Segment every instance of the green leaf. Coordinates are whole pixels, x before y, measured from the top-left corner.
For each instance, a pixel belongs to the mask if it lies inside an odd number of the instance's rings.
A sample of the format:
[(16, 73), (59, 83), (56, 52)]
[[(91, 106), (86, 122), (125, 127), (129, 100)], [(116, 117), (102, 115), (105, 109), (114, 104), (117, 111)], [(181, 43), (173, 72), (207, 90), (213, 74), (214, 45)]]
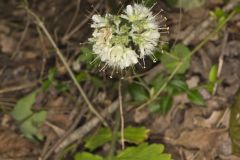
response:
[(222, 9), (218, 7), (216, 8), (215, 9), (215, 10), (211, 12), (210, 13), (211, 16), (217, 20), (219, 24), (223, 22), (224, 22), (225, 18), (226, 20), (227, 14), (223, 9)]
[(164, 83), (166, 79), (165, 78), (162, 74), (160, 74), (155, 77), (154, 78), (151, 83), (155, 91), (157, 91), (161, 88)]
[(182, 92), (185, 91), (189, 90), (188, 89), (188, 88), (187, 84), (183, 81), (179, 79), (174, 79), (170, 81), (169, 84), (169, 85), (175, 89), (176, 89)]
[(31, 110), (32, 106), (35, 102), (36, 98), (36, 93), (37, 95), (38, 91), (35, 91), (30, 94), (24, 97), (19, 100), (11, 113), (11, 114), (16, 121), (19, 125), (20, 129), (24, 136), (30, 139), (35, 140), (36, 137), (38, 140), (42, 140), (43, 138), (43, 136), (38, 132), (38, 128), (43, 124), (46, 118), (47, 114), (47, 112), (45, 111), (40, 111), (35, 113)]
[[(85, 140), (85, 148), (87, 148), (91, 150), (92, 151), (106, 143), (112, 140), (112, 133), (110, 129), (108, 128), (100, 128), (94, 135), (90, 137)], [(144, 127), (132, 127), (130, 126), (124, 129), (124, 136), (125, 140), (131, 143), (139, 144), (140, 143), (144, 141), (148, 136), (149, 130)], [(120, 138), (120, 133), (118, 133), (118, 138)]]
[(164, 97), (160, 100), (160, 112), (163, 113), (167, 113), (171, 107), (172, 105), (172, 95), (168, 95)]
[(165, 96), (158, 101), (158, 102), (150, 104), (148, 107), (151, 112), (159, 112), (164, 114), (168, 112), (172, 105), (172, 96), (174, 95), (169, 94)]
[(111, 141), (112, 137), (112, 133), (110, 129), (108, 128), (100, 128), (98, 132), (97, 132), (92, 136), (86, 140), (85, 147), (91, 150), (91, 151), (96, 149), (97, 148), (101, 146), (107, 142)]
[[(124, 137), (126, 141), (137, 144), (144, 142), (144, 140), (148, 138), (148, 135), (150, 130), (149, 130), (144, 127), (140, 127), (136, 128), (137, 127), (128, 126), (128, 127), (124, 129)], [(120, 133), (119, 136), (120, 138)]]
[(189, 58), (185, 58), (188, 57), (190, 55), (190, 51), (185, 45), (181, 44), (177, 44), (171, 51), (171, 53), (166, 53), (161, 56), (161, 61), (165, 67), (168, 71), (170, 73), (172, 73), (179, 64), (181, 63), (181, 65), (177, 73), (181, 74), (185, 73), (188, 68), (189, 68), (190, 64), (190, 56)]
[(32, 105), (34, 104), (36, 99), (37, 91), (35, 91), (26, 96), (18, 100), (16, 105), (12, 111), (11, 114), (15, 120), (20, 121), (22, 121), (28, 117), (32, 115), (33, 112), (31, 110)]
[(204, 105), (205, 103), (205, 102), (202, 96), (197, 89), (195, 89), (187, 91), (187, 95), (190, 101), (195, 104), (198, 105)]
[(29, 118), (23, 122), (20, 126), (20, 128), (21, 132), (25, 135), (24, 136), (30, 139), (35, 140), (35, 136), (38, 140), (43, 140), (43, 136), (39, 133), (38, 132), (37, 128), (42, 127), (40, 126), (44, 123), (47, 116), (47, 112), (45, 111), (41, 111), (39, 112), (38, 112), (34, 114)]
[(148, 107), (148, 109), (152, 112), (158, 112), (159, 111), (161, 107), (159, 102), (157, 103), (151, 103)]
[(76, 78), (78, 82), (85, 81), (88, 77), (88, 76), (87, 72), (85, 72), (81, 71), (81, 72), (77, 74)]
[(129, 147), (125, 150), (121, 151), (116, 157), (115, 159), (118, 160), (171, 160), (171, 155), (163, 153), (164, 147), (163, 145), (159, 144), (153, 144), (149, 145), (145, 143), (146, 144), (142, 144), (136, 147)]
[(211, 82), (216, 82), (217, 78), (218, 66), (217, 65), (213, 65), (210, 70), (208, 77), (208, 81)]
[(135, 84), (131, 84), (129, 87), (129, 92), (131, 96), (135, 102), (142, 102), (148, 100), (149, 96), (148, 97), (148, 93), (145, 88), (139, 85)]
[(90, 153), (86, 152), (81, 152), (83, 153), (78, 153), (74, 156), (74, 160), (103, 160), (103, 158), (97, 155), (94, 155)]

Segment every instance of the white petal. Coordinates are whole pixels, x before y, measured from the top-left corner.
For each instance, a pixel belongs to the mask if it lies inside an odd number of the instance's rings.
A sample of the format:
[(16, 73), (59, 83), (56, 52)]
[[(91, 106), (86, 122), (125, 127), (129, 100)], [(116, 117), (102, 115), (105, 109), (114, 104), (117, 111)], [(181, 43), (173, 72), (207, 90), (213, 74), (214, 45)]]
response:
[(133, 15), (133, 7), (131, 5), (127, 5), (126, 10), (127, 15), (131, 15), (129, 16)]

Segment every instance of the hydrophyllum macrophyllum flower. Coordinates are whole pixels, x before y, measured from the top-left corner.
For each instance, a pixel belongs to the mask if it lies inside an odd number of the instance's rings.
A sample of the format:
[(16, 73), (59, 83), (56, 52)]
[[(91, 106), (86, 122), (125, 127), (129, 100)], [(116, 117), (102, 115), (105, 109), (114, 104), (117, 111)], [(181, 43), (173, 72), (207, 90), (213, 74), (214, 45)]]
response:
[[(108, 67), (113, 67), (113, 71), (116, 69), (121, 69), (121, 70), (134, 65), (139, 62), (139, 59), (143, 59), (144, 63), (144, 56), (150, 56), (154, 58), (153, 53), (155, 49), (159, 42), (160, 34), (160, 30), (168, 30), (168, 27), (159, 28), (156, 18), (152, 13), (150, 9), (141, 4), (135, 4), (131, 5), (128, 5), (121, 15), (116, 15), (106, 14), (105, 16), (95, 15), (92, 16), (93, 23), (91, 26), (94, 30), (92, 36), (89, 40), (93, 43), (93, 51), (102, 62), (106, 62), (102, 70), (104, 70)], [(145, 62), (144, 65), (145, 68)]]

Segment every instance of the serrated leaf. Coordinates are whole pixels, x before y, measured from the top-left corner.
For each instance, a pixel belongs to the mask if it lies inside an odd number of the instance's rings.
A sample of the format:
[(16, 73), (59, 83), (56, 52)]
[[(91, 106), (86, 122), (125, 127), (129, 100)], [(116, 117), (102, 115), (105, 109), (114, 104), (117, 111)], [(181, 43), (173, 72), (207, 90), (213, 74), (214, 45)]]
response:
[(38, 140), (42, 140), (43, 136), (39, 133), (38, 134), (38, 129), (44, 122), (46, 118), (47, 114), (47, 112), (43, 111), (41, 111), (34, 113), (31, 109), (36, 99), (36, 95), (38, 91), (35, 91), (24, 97), (19, 100), (11, 113), (11, 114), (16, 121), (19, 125), (20, 129), (24, 136), (30, 139), (35, 140), (35, 136)]
[(91, 151), (96, 149), (97, 148), (110, 141), (111, 141), (112, 137), (112, 133), (110, 129), (108, 128), (100, 128), (98, 132), (97, 132), (92, 136), (86, 140), (85, 147), (91, 150)]
[(16, 105), (12, 111), (11, 114), (15, 120), (20, 121), (21, 121), (32, 115), (33, 112), (31, 110), (32, 105), (34, 104), (36, 99), (37, 91), (35, 91), (22, 98), (18, 100)]
[(20, 125), (20, 129), (21, 131), (24, 135), (26, 137), (30, 139), (35, 140), (35, 136), (38, 140), (43, 140), (43, 136), (39, 133), (38, 134), (38, 129), (44, 122), (46, 118), (47, 114), (47, 112), (45, 111), (39, 111), (41, 112), (34, 113), (31, 117), (27, 119)]
[(148, 135), (150, 130), (149, 130), (144, 127), (134, 127), (130, 126), (124, 129), (124, 137), (126, 141), (137, 144), (144, 142), (144, 140), (148, 138)]
[(193, 103), (197, 105), (204, 105), (205, 104), (204, 100), (202, 96), (197, 89), (195, 89), (187, 91), (187, 95), (189, 100)]
[[(85, 148), (87, 148), (91, 150), (92, 151), (106, 143), (112, 140), (112, 133), (110, 129), (108, 128), (100, 128), (94, 135), (86, 139)], [(124, 139), (129, 142), (132, 143), (138, 144), (144, 141), (148, 136), (149, 130), (144, 127), (134, 127), (130, 126), (124, 129)], [(118, 133), (118, 138), (120, 138), (120, 133)]]
[(163, 145), (159, 144), (153, 144), (149, 145), (145, 143), (146, 144), (142, 144), (136, 147), (129, 147), (125, 150), (121, 151), (116, 157), (115, 159), (118, 160), (171, 160), (171, 155), (163, 153), (164, 147)]
[(131, 84), (129, 87), (129, 92), (131, 96), (135, 102), (142, 102), (148, 100), (149, 96), (148, 97), (148, 93), (142, 86), (135, 84)]
[(83, 153), (79, 153), (75, 154), (74, 159), (75, 160), (103, 160), (103, 158), (97, 155), (94, 155), (90, 153), (86, 152), (81, 152)]
[(190, 55), (190, 51), (185, 45), (181, 44), (177, 44), (171, 51), (171, 53), (167, 54), (163, 54), (161, 57), (161, 61), (169, 73), (172, 73), (179, 64), (182, 63), (180, 68), (179, 69), (177, 73), (181, 74), (185, 73), (188, 68), (189, 68), (190, 64), (190, 56), (189, 58), (185, 58), (188, 57)]

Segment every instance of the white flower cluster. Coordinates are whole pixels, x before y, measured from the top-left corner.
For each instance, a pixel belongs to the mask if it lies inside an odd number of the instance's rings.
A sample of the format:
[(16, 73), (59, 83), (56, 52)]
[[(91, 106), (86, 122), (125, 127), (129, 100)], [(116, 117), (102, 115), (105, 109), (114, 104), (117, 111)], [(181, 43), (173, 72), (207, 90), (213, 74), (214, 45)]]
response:
[(137, 63), (139, 59), (144, 59), (144, 56), (148, 55), (152, 55), (155, 48), (158, 44), (160, 36), (159, 28), (155, 18), (149, 8), (146, 7), (140, 4), (135, 4), (133, 5), (128, 5), (124, 11), (122, 15), (115, 15), (107, 14), (103, 17), (99, 15), (95, 15), (92, 17), (93, 23), (91, 27), (95, 29), (93, 33), (93, 37), (89, 39), (93, 44), (93, 49), (95, 55), (107, 64), (104, 65), (119, 69), (124, 69)]

